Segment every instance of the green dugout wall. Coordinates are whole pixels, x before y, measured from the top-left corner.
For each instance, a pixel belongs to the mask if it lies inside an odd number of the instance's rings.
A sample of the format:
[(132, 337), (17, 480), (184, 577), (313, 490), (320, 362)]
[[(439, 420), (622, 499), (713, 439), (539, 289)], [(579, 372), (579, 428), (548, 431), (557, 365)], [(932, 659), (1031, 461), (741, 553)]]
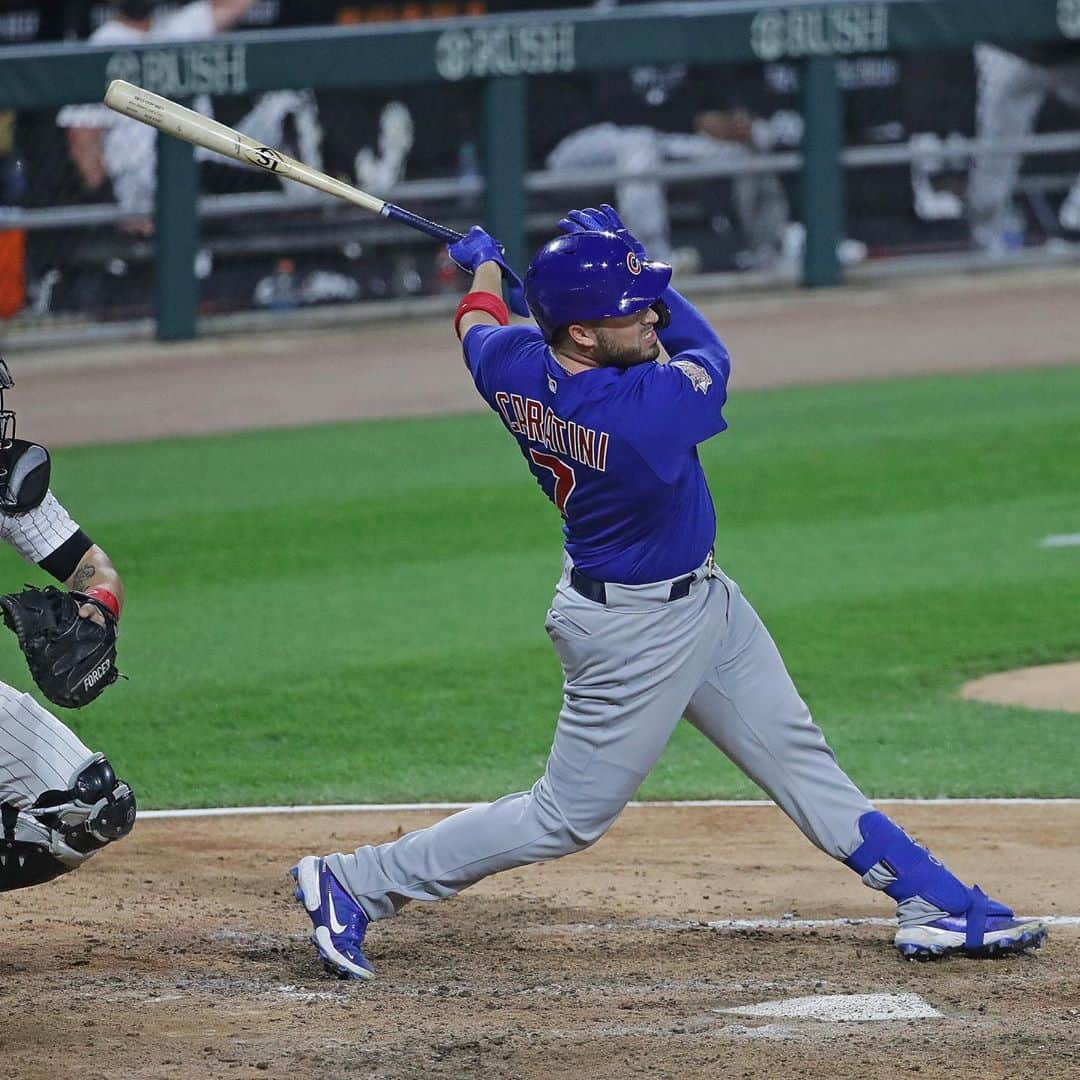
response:
[[(968, 47), (981, 40), (1013, 44), (1080, 38), (1080, 0), (884, 0), (865, 3), (759, 2), (665, 3), (602, 12), (572, 10), (367, 27), (255, 32), (219, 37), (211, 42), (115, 49), (68, 45), (0, 49), (0, 109), (34, 109), (100, 100), (109, 80), (120, 77), (180, 101), (199, 93), (236, 94), (286, 88), (371, 87), (416, 82), (483, 80), (486, 156), (486, 225), (503, 240), (518, 265), (525, 256), (523, 227), (525, 155), (524, 124), (529, 76), (625, 68), (640, 63), (699, 63), (797, 61), (805, 65), (802, 183), (807, 240), (803, 278), (806, 286), (834, 285), (841, 280), (834, 247), (842, 232), (841, 105), (834, 69), (835, 57)], [(189, 338), (196, 334), (196, 289), (192, 270), (196, 227), (194, 170), (191, 147), (162, 136), (158, 193), (158, 335), (162, 340)]]

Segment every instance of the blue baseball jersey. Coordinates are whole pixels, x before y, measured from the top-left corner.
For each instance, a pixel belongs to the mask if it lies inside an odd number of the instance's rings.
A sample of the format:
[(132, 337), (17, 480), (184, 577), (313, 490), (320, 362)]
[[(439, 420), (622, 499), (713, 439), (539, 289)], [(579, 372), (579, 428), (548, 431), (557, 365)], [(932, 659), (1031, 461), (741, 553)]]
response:
[(479, 391), (516, 440), (536, 481), (564, 516), (565, 547), (576, 568), (593, 579), (624, 584), (642, 584), (681, 576), (701, 565), (715, 541), (715, 511), (696, 446), (727, 428), (722, 413), (730, 367), (728, 351), (709, 325), (687, 300), (669, 287), (662, 298), (671, 309), (671, 324), (657, 334), (672, 360), (667, 364), (648, 362), (627, 368), (603, 367), (570, 374), (558, 363), (537, 328), (526, 326), (473, 326), (463, 338), (464, 358)]

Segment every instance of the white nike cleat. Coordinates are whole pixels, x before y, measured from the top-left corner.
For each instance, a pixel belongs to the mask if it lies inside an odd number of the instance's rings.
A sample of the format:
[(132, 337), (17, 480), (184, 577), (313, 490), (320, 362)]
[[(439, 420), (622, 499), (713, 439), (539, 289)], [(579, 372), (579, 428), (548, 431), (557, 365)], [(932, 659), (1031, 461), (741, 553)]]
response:
[(1048, 936), (1049, 928), (1045, 921), (1038, 919), (1017, 919), (1010, 916), (991, 915), (986, 917), (980, 933), (974, 937), (965, 916), (949, 916), (930, 923), (899, 928), (895, 938), (895, 946), (904, 958), (922, 960), (938, 958), (953, 954), (961, 954), (973, 957), (994, 957), (1020, 953), (1040, 948)]
[(343, 887), (320, 857), (307, 856), (289, 871), (297, 884), (294, 896), (304, 907), (313, 923), (314, 931), (310, 939), (317, 949), (327, 970), (340, 977), (366, 980), (374, 978), (375, 970), (363, 954), (361, 947), (369, 922), (368, 917), (362, 908)]

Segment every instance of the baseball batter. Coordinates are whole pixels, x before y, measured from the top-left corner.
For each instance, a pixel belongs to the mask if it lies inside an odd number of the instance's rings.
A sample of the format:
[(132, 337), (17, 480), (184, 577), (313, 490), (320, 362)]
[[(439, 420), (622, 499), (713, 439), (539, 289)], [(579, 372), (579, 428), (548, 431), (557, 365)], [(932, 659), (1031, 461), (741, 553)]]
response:
[[(610, 207), (571, 212), (560, 224), (566, 234), (541, 247), (526, 273), (525, 296), (538, 325), (511, 325), (499, 291), (506, 266), (501, 247), (478, 226), (449, 250), (453, 260), (474, 273), (472, 288), (458, 307), (455, 323), (475, 386), (517, 442), (535, 481), (565, 517), (565, 563), (545, 624), (565, 674), (564, 698), (545, 772), (531, 789), (461, 812), (390, 843), (322, 857), (306, 856), (293, 869), (297, 894), (314, 924), (313, 941), (329, 969), (344, 977), (371, 978), (374, 972), (361, 947), (369, 921), (393, 916), (407, 901), (445, 898), (498, 871), (582, 851), (609, 829), (657, 760), (683, 715), (773, 798), (810, 841), (898, 903), (897, 947), (903, 956), (984, 955), (1037, 948), (1048, 934), (1043, 921), (1015, 919), (1010, 909), (962, 882), (869, 802), (841, 768), (788, 675), (777, 648), (740, 588), (713, 560), (716, 514), (696, 447), (727, 428), (723, 415), (730, 364), (727, 348), (693, 306), (670, 286), (671, 267), (652, 261)], [(660, 364), (661, 344), (672, 359)]]
[[(74, 869), (107, 844), (126, 835), (133, 827), (137, 804), (129, 786), (117, 778), (105, 754), (92, 752), (68, 727), (27, 694), (0, 681), (0, 892), (41, 884)], [(118, 619), (123, 598), (122, 581), (108, 556), (72, 519), (49, 489), (50, 458), (43, 447), (14, 438), (15, 412), (4, 408), (3, 393), (14, 385), (5, 363), (0, 359), (0, 536), (30, 563), (36, 564), (77, 594), (74, 623), (86, 622), (87, 633), (76, 632), (50, 656), (57, 669), (69, 665), (82, 643), (98, 636), (93, 627)], [(89, 673), (88, 697), (112, 680), (98, 665)]]

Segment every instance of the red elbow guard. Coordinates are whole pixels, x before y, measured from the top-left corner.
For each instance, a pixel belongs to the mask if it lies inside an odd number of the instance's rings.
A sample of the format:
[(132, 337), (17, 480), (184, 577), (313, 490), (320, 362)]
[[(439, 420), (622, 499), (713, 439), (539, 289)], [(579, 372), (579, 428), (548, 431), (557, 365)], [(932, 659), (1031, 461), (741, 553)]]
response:
[(495, 318), (501, 326), (509, 325), (509, 311), (502, 299), (491, 293), (480, 291), (473, 291), (466, 294), (460, 302), (455, 313), (454, 322), (455, 332), (460, 340), (461, 334), (459, 328), (460, 321), (466, 313), (477, 310), (486, 312)]

